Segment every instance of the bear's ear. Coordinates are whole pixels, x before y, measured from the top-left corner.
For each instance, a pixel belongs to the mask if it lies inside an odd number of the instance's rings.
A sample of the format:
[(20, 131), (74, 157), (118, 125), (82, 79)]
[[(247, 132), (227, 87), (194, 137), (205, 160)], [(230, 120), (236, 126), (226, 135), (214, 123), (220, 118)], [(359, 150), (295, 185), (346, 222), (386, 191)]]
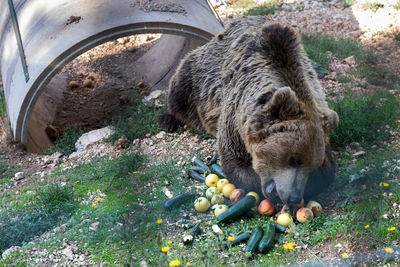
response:
[(265, 139), (269, 134), (269, 128), (276, 123), (288, 120), (298, 119), (304, 116), (302, 105), (297, 98), (293, 90), (288, 87), (282, 87), (277, 89), (272, 88), (267, 92), (260, 95), (256, 100), (256, 111), (252, 114), (251, 119), (247, 119), (246, 124), (248, 142), (252, 143), (256, 143)]
[(267, 111), (270, 119), (275, 120), (283, 121), (293, 119), (297, 119), (301, 118), (304, 114), (302, 106), (295, 93), (295, 92), (288, 87), (280, 87), (274, 94), (270, 102), (267, 107)]

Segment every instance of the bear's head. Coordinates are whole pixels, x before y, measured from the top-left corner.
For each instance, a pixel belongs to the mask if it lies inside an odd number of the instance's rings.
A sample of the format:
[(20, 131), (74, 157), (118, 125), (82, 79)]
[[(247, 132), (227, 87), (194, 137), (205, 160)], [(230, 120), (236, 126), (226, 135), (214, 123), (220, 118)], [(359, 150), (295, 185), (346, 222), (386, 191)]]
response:
[(318, 110), (313, 102), (306, 103), (298, 99), (294, 91), (287, 87), (273, 88), (258, 96), (254, 104), (256, 107), (250, 119), (246, 121), (246, 147), (252, 158), (252, 164), (254, 169), (260, 177), (262, 190), (265, 195), (265, 186), (273, 180), (275, 182), (278, 195), (283, 202), (289, 204), (301, 203), (309, 175), (323, 165), (326, 156), (325, 149), (328, 144), (331, 131), (337, 126), (338, 120), (337, 114), (333, 111), (329, 110), (323, 114)]

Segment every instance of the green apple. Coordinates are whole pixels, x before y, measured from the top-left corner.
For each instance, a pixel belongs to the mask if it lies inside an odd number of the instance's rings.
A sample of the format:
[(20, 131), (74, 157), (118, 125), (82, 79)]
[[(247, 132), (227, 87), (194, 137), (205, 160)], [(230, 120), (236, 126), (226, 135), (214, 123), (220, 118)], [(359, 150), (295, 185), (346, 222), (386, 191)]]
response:
[(227, 209), (228, 211), (228, 206), (224, 204), (220, 204), (216, 206), (214, 210), (214, 215), (217, 217), (221, 214), (225, 212)]
[(218, 187), (213, 186), (211, 187), (210, 187), (207, 189), (205, 194), (207, 199), (211, 199), (213, 196), (214, 195), (219, 193), (218, 189), (216, 188)]
[(199, 212), (203, 212), (207, 211), (210, 206), (210, 203), (207, 198), (203, 197), (199, 197), (194, 201), (194, 205), (195, 209)]
[(224, 199), (223, 195), (219, 194), (216, 194), (212, 196), (211, 200), (211, 204), (213, 205), (218, 204), (222, 204), (224, 203)]

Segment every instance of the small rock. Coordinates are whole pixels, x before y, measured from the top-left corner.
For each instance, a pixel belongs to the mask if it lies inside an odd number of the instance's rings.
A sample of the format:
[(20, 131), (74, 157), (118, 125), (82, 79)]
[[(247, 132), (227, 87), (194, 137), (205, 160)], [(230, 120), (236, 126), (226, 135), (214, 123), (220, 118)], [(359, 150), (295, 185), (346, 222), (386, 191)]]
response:
[(162, 139), (166, 136), (166, 132), (164, 131), (160, 131), (155, 137), (158, 139)]
[(83, 83), (83, 86), (87, 88), (93, 88), (94, 86), (94, 84), (92, 80), (90, 79), (85, 79)]
[(17, 180), (21, 180), (25, 178), (24, 172), (17, 172), (16, 174), (15, 172), (14, 179)]
[(114, 148), (118, 150), (121, 149), (125, 149), (129, 147), (129, 141), (126, 136), (121, 136), (114, 144)]
[(70, 259), (73, 258), (74, 254), (71, 248), (72, 247), (66, 247), (66, 248), (62, 250), (62, 252), (66, 257)]
[(94, 231), (96, 231), (98, 227), (99, 223), (100, 222), (95, 222), (93, 223), (89, 226), (89, 230)]
[(354, 56), (351, 56), (344, 59), (345, 64), (346, 63), (349, 65), (355, 65), (356, 62)]
[(79, 82), (75, 81), (70, 81), (68, 86), (69, 86), (70, 89), (79, 87)]
[(164, 91), (158, 90), (154, 90), (156, 91), (152, 91), (149, 96), (147, 96), (144, 98), (145, 102), (149, 102), (149, 101), (158, 99), (162, 96), (163, 92)]
[(352, 155), (354, 157), (358, 157), (363, 156), (367, 153), (364, 151), (359, 151), (357, 152)]
[(127, 50), (127, 51), (132, 53), (136, 52), (136, 47), (132, 46), (133, 47), (129, 47)]
[(140, 267), (147, 267), (148, 266), (146, 262), (147, 261), (142, 260), (140, 263)]

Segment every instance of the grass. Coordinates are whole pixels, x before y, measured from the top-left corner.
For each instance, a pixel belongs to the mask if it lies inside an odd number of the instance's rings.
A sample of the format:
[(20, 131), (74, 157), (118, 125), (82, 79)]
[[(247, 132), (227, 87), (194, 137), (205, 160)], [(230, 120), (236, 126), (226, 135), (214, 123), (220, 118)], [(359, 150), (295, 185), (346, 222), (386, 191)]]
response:
[[(243, 246), (231, 247), (227, 250), (221, 249), (221, 243), (226, 241), (228, 236), (235, 236), (253, 229), (256, 225), (264, 227), (274, 220), (259, 215), (225, 224), (219, 224), (225, 235), (219, 236), (213, 233), (211, 225), (216, 222), (211, 210), (206, 213), (195, 213), (190, 202), (170, 212), (163, 210), (163, 203), (168, 199), (164, 193), (167, 189), (175, 195), (187, 192), (202, 193), (206, 186), (183, 177), (182, 171), (186, 166), (169, 159), (148, 157), (139, 151), (128, 153), (114, 159), (94, 157), (90, 163), (81, 163), (75, 168), (59, 170), (39, 183), (26, 188), (18, 194), (10, 190), (0, 201), (0, 226), (0, 242), (4, 249), (14, 244), (22, 245), (22, 251), (0, 260), (0, 265), (27, 266), (27, 252), (34, 249), (60, 250), (64, 242), (76, 244), (80, 252), (88, 252), (94, 263), (102, 265), (136, 265), (144, 260), (150, 265), (165, 266), (173, 260), (179, 260), (182, 266), (188, 261), (193, 266), (274, 266), (292, 263), (305, 258), (315, 259), (317, 251), (322, 256), (340, 256), (333, 247), (340, 243), (344, 249), (351, 248), (351, 253), (394, 245), (399, 238), (399, 230), (389, 231), (393, 226), (399, 227), (398, 209), (392, 204), (400, 202), (400, 187), (394, 166), (398, 166), (399, 152), (392, 148), (390, 130), (398, 129), (399, 106), (395, 97), (388, 93), (379, 91), (369, 94), (345, 94), (343, 98), (332, 99), (329, 105), (339, 113), (340, 123), (331, 138), (339, 168), (337, 178), (326, 194), (322, 196), (328, 202), (334, 203), (326, 213), (317, 217), (311, 223), (295, 224), (291, 233), (282, 235), (271, 252), (265, 255), (257, 255), (249, 260), (243, 252)], [(312, 59), (326, 68), (333, 56), (341, 59), (354, 55), (358, 66), (351, 75), (343, 74), (337, 78), (350, 87), (354, 82), (354, 76), (358, 78), (368, 76), (375, 84), (385, 84), (395, 89), (399, 82), (375, 64), (375, 56), (369, 51), (363, 49), (358, 43), (348, 39), (336, 39), (323, 35), (302, 37), (305, 48)], [(156, 120), (161, 110), (139, 103), (113, 122), (117, 132), (115, 139), (124, 134), (131, 140), (160, 132)], [(182, 236), (190, 231), (178, 227), (181, 221), (192, 223), (199, 222), (203, 233), (196, 238), (191, 246), (182, 245)], [(13, 171), (6, 165), (0, 165), (0, 170), (7, 178)], [(294, 242), (297, 248), (292, 251), (284, 250), (283, 243)], [(365, 150), (366, 156), (358, 158), (352, 156), (354, 151)], [(65, 225), (65, 232), (55, 232), (60, 223)], [(45, 236), (48, 232), (53, 234), (46, 238), (34, 239), (34, 235)], [(160, 251), (163, 246), (169, 246), (168, 254)], [(33, 225), (39, 225), (35, 234), (31, 234)], [(54, 180), (55, 184), (48, 184), (46, 180)], [(332, 252), (325, 253), (325, 246)], [(156, 223), (159, 218), (163, 220), (161, 224)], [(36, 193), (28, 195), (28, 190)], [(388, 183), (387, 187), (380, 183)], [(97, 225), (93, 231), (93, 224)]]
[(281, 1), (277, 0), (272, 0), (268, 2), (260, 4), (253, 0), (238, 0), (233, 2), (234, 3), (230, 6), (234, 9), (238, 9), (243, 10), (242, 13), (249, 16), (261, 16), (276, 13), (274, 12), (281, 9), (275, 5), (279, 2)]
[(162, 130), (158, 124), (157, 120), (163, 109), (152, 106), (147, 105), (141, 102), (134, 106), (127, 109), (126, 113), (121, 115), (113, 120), (112, 124), (116, 133), (110, 137), (109, 141), (115, 141), (121, 136), (126, 136), (129, 140), (133, 140), (139, 138), (144, 138), (148, 134), (153, 134), (157, 133)]
[(391, 136), (389, 129), (396, 125), (400, 111), (398, 103), (396, 99), (392, 94), (383, 91), (369, 94), (357, 95), (350, 95), (343, 98), (337, 98), (330, 103), (331, 108), (338, 113), (340, 120), (338, 127), (336, 128), (331, 136), (331, 142), (334, 147), (344, 147), (354, 142), (358, 142), (367, 145), (372, 145), (378, 142), (385, 140)]
[(0, 186), (7, 184), (9, 185), (13, 183), (11, 179), (15, 174), (15, 173), (19, 171), (19, 169), (14, 168), (9, 166), (9, 165), (2, 161), (0, 161)]
[(54, 184), (39, 190), (35, 198), (28, 202), (25, 207), (20, 209), (13, 207), (13, 203), (9, 203), (0, 214), (0, 225), (3, 225), (0, 229), (0, 253), (12, 246), (19, 246), (24, 242), (28, 242), (36, 236), (41, 234), (53, 227), (59, 222), (64, 220), (69, 217), (76, 207), (73, 195), (70, 188)]
[(48, 154), (52, 154), (56, 152), (59, 152), (65, 155), (68, 155), (76, 151), (75, 143), (84, 132), (85, 134), (85, 129), (80, 127), (76, 125), (71, 125), (73, 126), (65, 127), (60, 137), (58, 137), (53, 146), (49, 147), (47, 151), (45, 152)]
[(362, 3), (362, 7), (364, 10), (368, 10), (369, 9), (373, 11), (374, 12), (376, 12), (379, 8), (383, 8), (384, 6), (384, 4), (376, 2), (367, 2), (363, 4)]
[(0, 93), (0, 117), (6, 116), (7, 112), (6, 108), (6, 104), (4, 92), (5, 91), (1, 92)]

